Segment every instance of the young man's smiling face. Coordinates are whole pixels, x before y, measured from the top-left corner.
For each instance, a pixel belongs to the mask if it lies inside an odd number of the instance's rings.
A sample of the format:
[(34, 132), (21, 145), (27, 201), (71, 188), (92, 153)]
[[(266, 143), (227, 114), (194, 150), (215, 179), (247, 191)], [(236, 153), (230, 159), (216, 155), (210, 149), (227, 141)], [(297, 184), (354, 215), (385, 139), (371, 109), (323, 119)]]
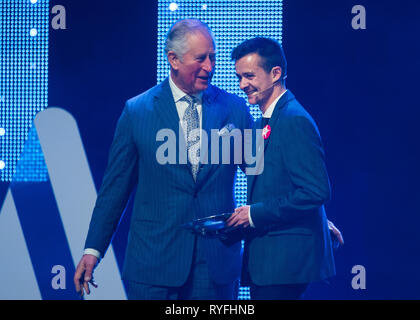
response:
[(246, 93), (250, 104), (256, 104), (263, 106), (269, 101), (271, 96), (272, 96), (275, 80), (270, 72), (266, 72), (261, 65), (261, 57), (256, 53), (251, 53), (237, 60), (235, 64), (236, 74), (239, 80), (240, 89)]

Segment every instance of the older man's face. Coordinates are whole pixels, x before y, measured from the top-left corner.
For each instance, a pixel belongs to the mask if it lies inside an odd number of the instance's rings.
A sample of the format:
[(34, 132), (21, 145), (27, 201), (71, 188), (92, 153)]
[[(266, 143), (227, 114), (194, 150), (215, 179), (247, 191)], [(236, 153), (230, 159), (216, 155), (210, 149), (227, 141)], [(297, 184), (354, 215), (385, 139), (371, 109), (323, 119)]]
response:
[(194, 94), (205, 90), (210, 82), (213, 74), (215, 63), (215, 50), (213, 40), (209, 34), (205, 31), (190, 34), (187, 39), (188, 50), (181, 59), (179, 59), (177, 66), (176, 75), (177, 83), (183, 91), (189, 94)]

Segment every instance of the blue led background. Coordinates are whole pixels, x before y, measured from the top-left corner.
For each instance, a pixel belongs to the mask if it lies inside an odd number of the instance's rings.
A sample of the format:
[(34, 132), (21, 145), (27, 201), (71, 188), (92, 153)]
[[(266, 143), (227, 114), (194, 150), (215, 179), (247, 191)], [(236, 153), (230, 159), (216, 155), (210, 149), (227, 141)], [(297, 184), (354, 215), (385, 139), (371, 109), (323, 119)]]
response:
[(48, 106), (48, 61), (49, 17), (49, 0), (0, 0), (0, 128), (4, 129), (5, 134), (0, 137), (0, 161), (4, 161), (4, 169), (0, 171), (0, 181), (10, 182), (15, 173), (17, 163), (27, 142), (25, 155), (27, 161), (23, 171), (19, 171), (14, 179), (16, 181), (46, 181), (46, 170), (37, 140), (36, 134), (28, 135), (35, 114)]

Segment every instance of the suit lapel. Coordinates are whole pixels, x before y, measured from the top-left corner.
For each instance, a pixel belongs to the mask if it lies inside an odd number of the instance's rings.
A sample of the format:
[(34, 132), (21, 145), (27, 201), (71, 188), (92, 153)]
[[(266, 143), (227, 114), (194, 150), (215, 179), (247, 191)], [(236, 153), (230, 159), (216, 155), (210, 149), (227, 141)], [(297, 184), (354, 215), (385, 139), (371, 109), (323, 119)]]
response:
[(177, 155), (177, 160), (180, 166), (188, 171), (191, 177), (192, 182), (193, 178), (191, 171), (191, 166), (188, 160), (186, 164), (179, 163), (179, 159), (180, 147), (184, 146), (185, 150), (182, 152), (186, 152), (186, 143), (182, 128), (180, 125), (180, 121), (178, 113), (171, 89), (169, 85), (169, 78), (163, 81), (160, 87), (156, 92), (154, 98), (154, 106), (156, 115), (161, 121), (160, 129), (170, 129), (175, 133), (176, 137), (177, 147), (176, 145)]
[[(294, 96), (288, 89), (279, 100), (276, 104), (272, 115), (270, 119), (269, 120), (268, 124), (271, 128), (272, 131), (276, 129), (277, 121), (279, 117), (279, 116), (282, 112), (284, 107), (290, 100), (294, 99)], [(270, 138), (268, 138), (264, 140), (264, 150), (266, 150), (270, 140)], [(270, 135), (271, 137), (271, 132)]]
[[(214, 101), (215, 97), (210, 94), (211, 90), (207, 89), (203, 94), (202, 101), (202, 129), (207, 133), (208, 141), (208, 149), (202, 146), (201, 153), (202, 158), (206, 159), (205, 158), (210, 156), (211, 144), (211, 130), (218, 121), (217, 112), (215, 112), (216, 106)], [(201, 164), (201, 170), (205, 164)], [(208, 163), (210, 163), (210, 159), (208, 159)]]
[(157, 116), (161, 119), (162, 123), (162, 128), (172, 129), (178, 137), (179, 129), (179, 123), (180, 121), (176, 107), (171, 90), (169, 84), (169, 80), (168, 78), (164, 81), (163, 81), (160, 87), (160, 90), (157, 91), (155, 95), (155, 109)]
[[(271, 131), (274, 131), (277, 129), (277, 124), (279, 117), (287, 103), (295, 98), (293, 94), (288, 90), (287, 90), (279, 100), (276, 105), (274, 109), (273, 113), (268, 123), (271, 128)], [(248, 177), (248, 200), (250, 201), (252, 196), (252, 192), (257, 178), (256, 174)], [(272, 132), (271, 132), (269, 138), (264, 139), (264, 157), (268, 146)], [(255, 129), (259, 129), (261, 126), (261, 117), (255, 123)]]
[[(256, 137), (256, 130), (261, 128), (261, 126), (262, 118), (259, 118), (255, 121), (252, 133), (252, 141), (251, 139), (252, 147), (252, 152), (258, 157), (258, 153), (256, 152), (261, 145), (261, 143), (258, 143)], [(252, 200), (251, 199), (252, 191), (254, 186), (255, 180), (257, 176), (255, 175), (249, 175), (247, 176), (248, 194), (248, 201)], [(256, 166), (259, 162), (257, 157), (256, 160)]]
[(217, 94), (211, 85), (209, 85), (208, 89), (203, 92), (202, 103), (202, 128), (207, 134), (208, 142), (207, 147), (202, 144), (200, 152), (202, 159), (206, 159), (208, 163), (201, 163), (199, 171), (197, 177), (197, 188), (204, 184), (208, 177), (217, 167), (217, 165), (211, 165), (211, 129), (220, 129), (221, 125), (225, 118), (226, 108), (222, 108), (224, 107), (218, 103)]

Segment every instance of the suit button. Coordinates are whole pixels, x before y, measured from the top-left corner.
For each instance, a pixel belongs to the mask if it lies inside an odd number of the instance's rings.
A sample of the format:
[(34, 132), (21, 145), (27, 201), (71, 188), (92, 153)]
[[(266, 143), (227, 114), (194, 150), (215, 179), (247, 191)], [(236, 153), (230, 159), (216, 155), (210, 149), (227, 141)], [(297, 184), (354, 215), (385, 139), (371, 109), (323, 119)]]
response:
[(193, 197), (196, 198), (197, 198), (197, 192), (194, 192)]

